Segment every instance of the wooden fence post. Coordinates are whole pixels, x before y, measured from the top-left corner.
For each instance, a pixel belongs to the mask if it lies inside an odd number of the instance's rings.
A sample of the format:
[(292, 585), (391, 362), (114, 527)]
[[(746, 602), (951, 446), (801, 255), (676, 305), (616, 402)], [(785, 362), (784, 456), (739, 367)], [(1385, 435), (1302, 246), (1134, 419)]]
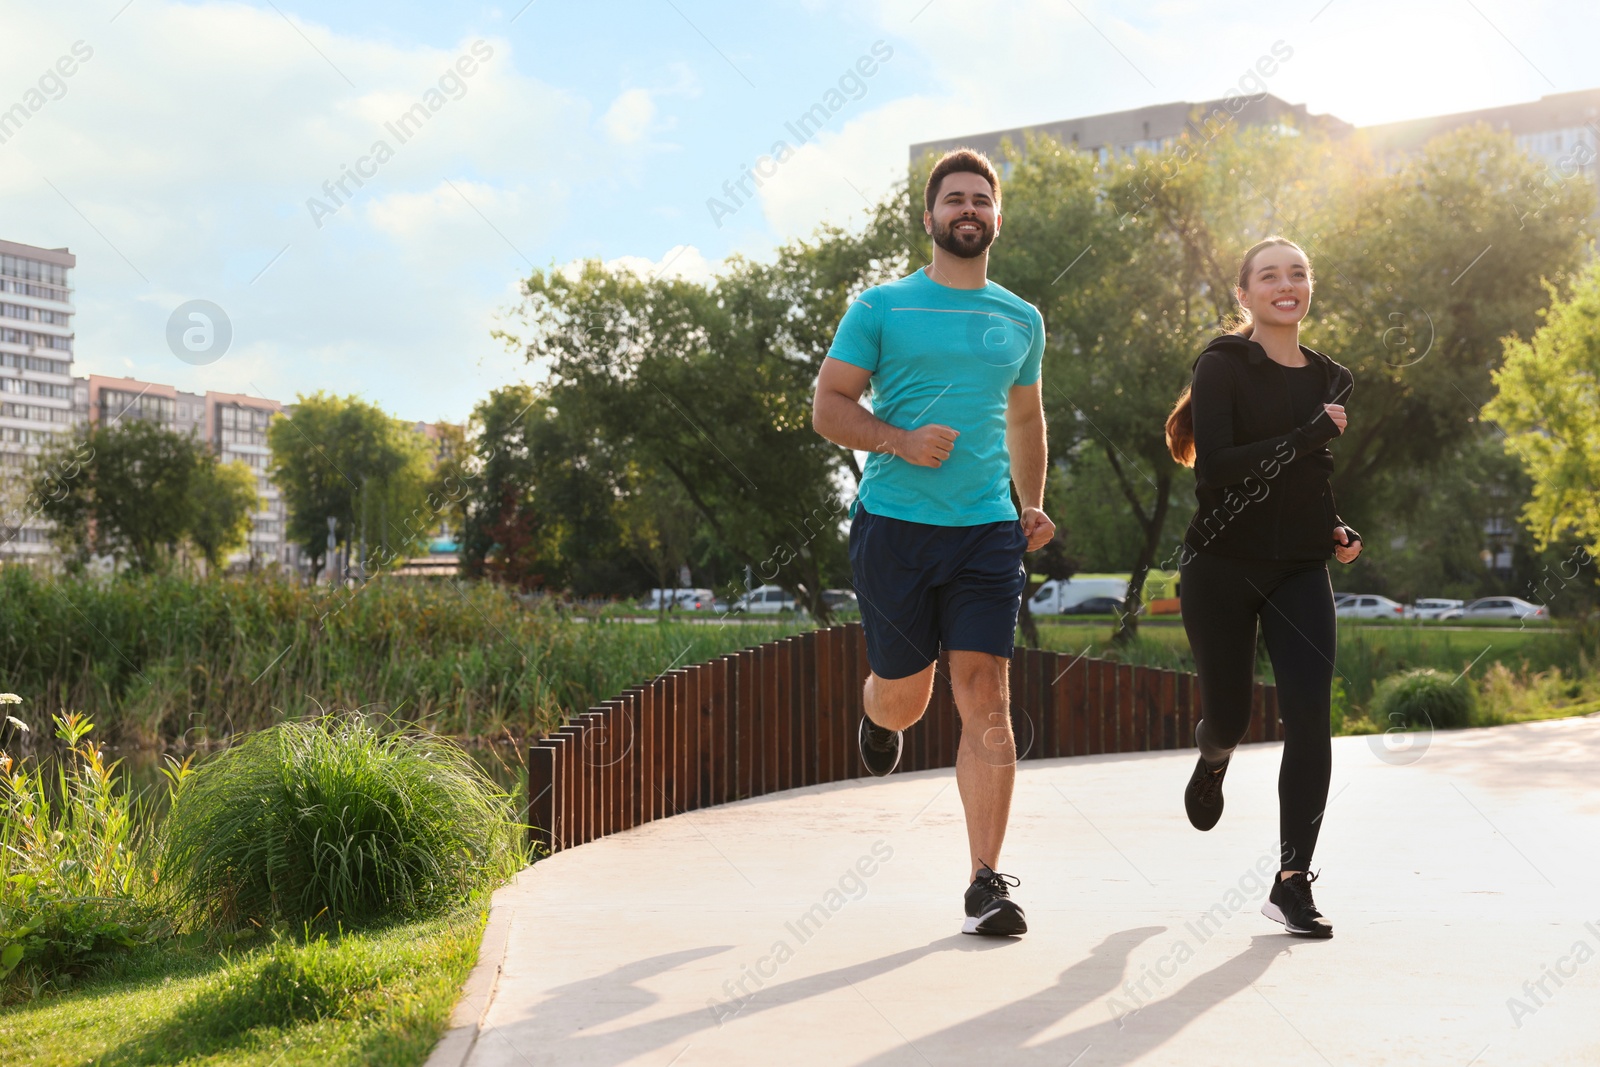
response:
[(554, 822), (555, 746), (549, 740), (542, 739), (530, 746), (527, 753), (528, 786), (527, 793), (528, 802), (523, 819), (529, 828), (529, 845), (537, 852), (540, 848), (547, 854), (554, 852), (554, 838), (552, 832)]

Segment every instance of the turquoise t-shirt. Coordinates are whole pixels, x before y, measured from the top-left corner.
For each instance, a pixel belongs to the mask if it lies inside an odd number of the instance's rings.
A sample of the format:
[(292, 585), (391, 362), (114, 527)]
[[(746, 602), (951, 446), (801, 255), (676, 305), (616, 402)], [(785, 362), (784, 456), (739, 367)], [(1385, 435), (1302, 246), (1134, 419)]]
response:
[(1044, 339), (1043, 317), (1035, 307), (991, 280), (983, 289), (957, 289), (938, 284), (921, 269), (907, 277), (868, 289), (852, 302), (839, 326), (828, 356), (871, 371), (870, 398), (875, 416), (893, 426), (909, 430), (935, 422), (959, 431), (950, 456), (939, 468), (917, 466), (887, 453), (872, 452), (865, 466), (856, 503), (876, 515), (941, 526), (969, 526), (1018, 518), (1010, 497), (1010, 458), (1006, 443), (1006, 413), (1010, 387), (1031, 385), (1040, 379)]

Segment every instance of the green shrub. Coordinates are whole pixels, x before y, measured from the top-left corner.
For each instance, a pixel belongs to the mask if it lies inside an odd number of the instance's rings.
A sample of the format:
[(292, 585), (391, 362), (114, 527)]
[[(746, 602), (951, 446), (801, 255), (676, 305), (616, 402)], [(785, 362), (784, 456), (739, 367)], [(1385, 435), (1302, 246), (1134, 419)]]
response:
[(522, 838), (509, 801), (460, 748), (441, 738), (419, 733), (381, 733), (360, 719), (327, 717), (313, 721), (283, 723), (252, 735), (195, 770), (178, 789), (167, 821), (160, 869), (186, 922), (224, 927), (319, 921), (357, 923), (435, 913), (510, 875), (522, 864)]
[(1352, 722), (1350, 703), (1344, 679), (1336, 674), (1332, 681), (1330, 695), (1330, 732), (1334, 737), (1347, 733), (1347, 725)]
[(1476, 712), (1475, 688), (1470, 680), (1454, 679), (1442, 672), (1429, 667), (1390, 675), (1377, 685), (1371, 705), (1371, 718), (1382, 727), (1395, 726), (1445, 728), (1470, 726)]
[(1592, 675), (1567, 675), (1558, 667), (1536, 672), (1525, 669), (1515, 672), (1497, 662), (1485, 672), (1480, 684), (1482, 709), (1480, 720), (1489, 725), (1587, 714), (1600, 711), (1600, 679)]
[[(107, 764), (97, 746), (88, 739), (94, 724), (76, 713), (55, 717), (57, 737), (68, 747), (50, 775), (38, 766), (26, 767), (0, 752), (0, 981), (0, 998), (8, 999), (24, 986), (36, 989), (65, 984), (80, 973), (155, 937), (155, 913), (146, 900), (153, 880), (136, 836), (137, 821), (130, 796), (113, 788), (114, 764)], [(21, 720), (10, 718), (17, 730), (29, 729)]]

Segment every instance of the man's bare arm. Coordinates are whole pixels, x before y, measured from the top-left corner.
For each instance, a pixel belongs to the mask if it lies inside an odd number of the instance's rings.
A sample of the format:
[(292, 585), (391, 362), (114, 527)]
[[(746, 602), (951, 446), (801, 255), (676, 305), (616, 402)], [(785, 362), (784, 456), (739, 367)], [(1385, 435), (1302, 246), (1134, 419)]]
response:
[(1007, 408), (1007, 445), (1010, 456), (1011, 475), (1023, 507), (1042, 508), (1046, 476), (1047, 454), (1046, 426), (1043, 412), (1041, 382), (1026, 386), (1013, 386), (1009, 392)]
[(1045, 421), (1042, 408), (1042, 381), (1029, 386), (1013, 386), (1009, 392), (1007, 408), (1007, 446), (1010, 457), (1011, 473), (1022, 507), (1020, 517), (1023, 531), (1027, 538), (1027, 551), (1034, 551), (1049, 543), (1055, 535), (1055, 525), (1042, 510), (1047, 468), (1047, 442)]
[(854, 450), (892, 454), (916, 465), (938, 468), (949, 455), (959, 432), (936, 423), (910, 429), (895, 427), (878, 418), (859, 403), (871, 376), (871, 372), (840, 360), (825, 358), (818, 376), (813, 407), (813, 428), (823, 437), (834, 443)]

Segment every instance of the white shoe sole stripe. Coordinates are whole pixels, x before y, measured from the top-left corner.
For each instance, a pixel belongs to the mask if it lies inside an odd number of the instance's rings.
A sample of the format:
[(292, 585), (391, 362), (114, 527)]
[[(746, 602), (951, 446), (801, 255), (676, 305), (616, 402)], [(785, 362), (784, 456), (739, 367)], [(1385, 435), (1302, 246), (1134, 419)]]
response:
[(1270, 919), (1283, 925), (1288, 932), (1300, 934), (1320, 934), (1321, 931), (1307, 928), (1297, 927), (1290, 924), (1281, 909), (1269, 899), (1262, 905), (1261, 913)]

